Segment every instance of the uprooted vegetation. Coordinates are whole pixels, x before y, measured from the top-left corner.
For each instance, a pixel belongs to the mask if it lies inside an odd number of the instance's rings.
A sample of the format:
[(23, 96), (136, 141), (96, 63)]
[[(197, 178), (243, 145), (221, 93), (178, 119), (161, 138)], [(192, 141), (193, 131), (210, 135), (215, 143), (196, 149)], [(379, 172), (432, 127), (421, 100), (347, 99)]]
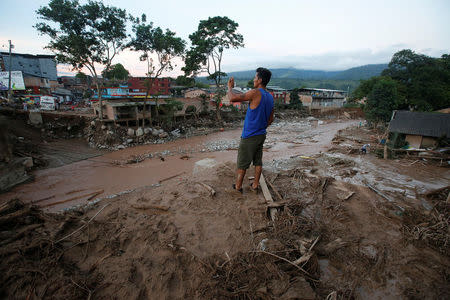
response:
[[(426, 196), (435, 205), (431, 213), (418, 206), (411, 205), (402, 213), (395, 204), (386, 201), (367, 187), (342, 181), (322, 174), (330, 167), (318, 158), (296, 160), (292, 169), (265, 173), (267, 182), (280, 205), (275, 221), (270, 221), (262, 195), (256, 195), (245, 189), (242, 195), (229, 190), (234, 178), (233, 165), (222, 166), (214, 171), (214, 176), (174, 179), (161, 185), (138, 190), (115, 198), (102, 200), (89, 209), (72, 210), (63, 214), (49, 214), (14, 200), (0, 207), (1, 245), (1, 297), (30, 298), (130, 298), (271, 299), (275, 298), (330, 299), (365, 299), (369, 298), (442, 299), (449, 297), (448, 204), (445, 197), (449, 190), (436, 191)], [(334, 168), (353, 168), (352, 164), (338, 164), (332, 159), (329, 163)], [(402, 205), (409, 200), (400, 198), (396, 201)]]
[(420, 246), (424, 244), (438, 251), (444, 255), (450, 256), (450, 204), (447, 200), (450, 194), (450, 186), (449, 186), (430, 192), (425, 195), (432, 203), (433, 207), (430, 211), (424, 212), (413, 210), (407, 210), (403, 219), (403, 228), (405, 236), (408, 240)]

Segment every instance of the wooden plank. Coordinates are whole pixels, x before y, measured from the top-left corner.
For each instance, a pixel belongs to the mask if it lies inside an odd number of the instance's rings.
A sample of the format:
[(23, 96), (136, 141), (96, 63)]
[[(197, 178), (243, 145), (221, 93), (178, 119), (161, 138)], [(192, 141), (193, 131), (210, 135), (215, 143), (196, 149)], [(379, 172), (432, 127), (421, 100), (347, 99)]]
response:
[(260, 185), (265, 199), (269, 207), (268, 208), (269, 214), (272, 221), (274, 221), (276, 216), (277, 211), (275, 207), (271, 207), (269, 206), (274, 204), (274, 202), (270, 192), (268, 188), (263, 174), (261, 173), (260, 179), (259, 182)]
[(259, 182), (260, 185), (266, 202), (270, 203), (274, 202), (270, 192), (268, 188), (263, 174), (261, 173), (260, 179)]

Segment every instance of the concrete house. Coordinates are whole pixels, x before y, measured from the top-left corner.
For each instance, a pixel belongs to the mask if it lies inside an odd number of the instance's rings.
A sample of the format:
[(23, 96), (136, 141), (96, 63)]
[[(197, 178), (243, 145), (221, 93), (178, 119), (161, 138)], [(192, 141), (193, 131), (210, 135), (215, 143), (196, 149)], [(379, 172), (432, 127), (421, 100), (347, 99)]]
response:
[(334, 108), (343, 106), (346, 100), (346, 92), (341, 90), (322, 89), (314, 88), (300, 88), (299, 91), (299, 95), (302, 102), (304, 106), (311, 108), (315, 108), (332, 107)]
[(406, 136), (406, 140), (411, 147), (419, 149), (424, 148), (434, 147), (438, 138), (445, 136), (450, 139), (450, 114), (434, 112), (422, 112), (400, 111), (394, 111), (388, 128), (389, 132), (395, 132), (407, 135)]
[(284, 104), (286, 104), (290, 103), (290, 90), (282, 88), (277, 86), (272, 86), (270, 85), (266, 87), (267, 91), (273, 95), (274, 101), (279, 101)]
[[(39, 94), (41, 89), (45, 89), (46, 91), (53, 90), (59, 87), (61, 87), (57, 80), (57, 73), (55, 55), (37, 55), (13, 53), (11, 55), (11, 71), (22, 71), (24, 79), (25, 87), (28, 89), (32, 89), (33, 93)], [(3, 71), (9, 71), (9, 52), (0, 52), (0, 69)]]
[(193, 88), (186, 90), (184, 93), (184, 97), (187, 98), (200, 98), (201, 95), (205, 95), (209, 96), (209, 93), (203, 89), (197, 88)]

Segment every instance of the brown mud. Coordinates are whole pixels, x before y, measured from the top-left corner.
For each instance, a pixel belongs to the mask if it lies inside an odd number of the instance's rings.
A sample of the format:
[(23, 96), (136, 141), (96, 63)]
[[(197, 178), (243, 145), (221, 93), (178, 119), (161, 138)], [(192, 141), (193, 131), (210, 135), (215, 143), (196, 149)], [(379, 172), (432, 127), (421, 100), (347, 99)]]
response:
[[(449, 205), (447, 201), (450, 177), (449, 169), (425, 164), (419, 168), (402, 159), (384, 161), (371, 154), (348, 153), (348, 148), (357, 148), (366, 138), (365, 129), (354, 128), (341, 132), (345, 142), (333, 145), (322, 140), (334, 128), (351, 124), (331, 123), (300, 131), (300, 125), (291, 124), (289, 132), (282, 132), (275, 126), (268, 136), (264, 176), (278, 193), (271, 189), (272, 195), (280, 205), (275, 221), (269, 220), (264, 195), (252, 193), (248, 187), (250, 173), (245, 177), (244, 193), (240, 194), (230, 189), (235, 177), (235, 164), (228, 161), (228, 155), (234, 159), (234, 150), (216, 151), (202, 149), (233, 149), (235, 144), (232, 131), (205, 137), (197, 137), (203, 143), (189, 144), (196, 151), (179, 154), (180, 144), (158, 145), (150, 150), (144, 146), (108, 154), (110, 160), (119, 162), (112, 168), (138, 170), (153, 162), (162, 173), (169, 163), (187, 165), (132, 187), (128, 182), (116, 189), (126, 193), (109, 194), (91, 205), (68, 210), (62, 214), (50, 213), (16, 200), (3, 199), (0, 208), (0, 273), (0, 296), (4, 298), (51, 299), (282, 299), (446, 299), (450, 297), (449, 280)], [(133, 149), (136, 156), (149, 151), (155, 155), (136, 163), (127, 163)], [(104, 163), (87, 161), (84, 177), (102, 167)], [(99, 190), (84, 190), (82, 185), (74, 186), (68, 195), (95, 193)], [(201, 165), (198, 160), (215, 158), (215, 166)], [(110, 184), (119, 184), (111, 173)], [(216, 143), (221, 134), (223, 139), (230, 142)], [(175, 155), (161, 154), (169, 148)], [(29, 192), (23, 200), (34, 195)], [(55, 170), (83, 163), (79, 162)]]
[[(164, 179), (178, 174), (189, 175), (197, 161), (208, 158), (223, 162), (235, 161), (241, 129), (227, 131), (192, 137), (186, 139), (182, 138), (168, 143), (160, 144), (143, 145), (109, 153), (59, 167), (42, 170), (38, 170), (33, 173), (34, 181), (14, 188), (8, 193), (0, 195), (0, 198), (18, 198), (25, 202), (30, 202), (45, 206), (53, 203), (67, 200), (79, 196), (79, 198), (48, 207), (54, 212), (74, 205), (86, 203), (86, 199), (83, 195), (99, 191), (103, 191), (97, 197), (103, 197), (144, 186), (156, 184)], [(355, 123), (355, 121), (348, 121), (337, 123), (324, 124), (317, 127), (310, 126), (308, 122), (299, 122), (289, 123), (288, 130), (283, 130), (284, 122), (275, 124), (269, 129), (263, 158), (266, 162), (295, 155), (311, 155), (328, 149), (331, 141), (337, 131)], [(72, 158), (71, 146), (66, 146), (67, 152)], [(136, 158), (139, 163), (132, 163)]]

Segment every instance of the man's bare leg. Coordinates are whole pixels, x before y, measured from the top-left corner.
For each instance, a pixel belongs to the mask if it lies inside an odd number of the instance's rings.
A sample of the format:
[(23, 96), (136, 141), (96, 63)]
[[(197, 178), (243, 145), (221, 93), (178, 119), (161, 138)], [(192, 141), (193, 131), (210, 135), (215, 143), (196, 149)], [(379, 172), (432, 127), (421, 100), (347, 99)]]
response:
[(255, 166), (255, 174), (254, 176), (255, 178), (253, 182), (252, 187), (254, 189), (258, 188), (259, 184), (260, 177), (262, 172), (262, 166)]
[(237, 169), (237, 177), (235, 185), (236, 190), (240, 190), (242, 187), (243, 182), (246, 171), (245, 169)]

